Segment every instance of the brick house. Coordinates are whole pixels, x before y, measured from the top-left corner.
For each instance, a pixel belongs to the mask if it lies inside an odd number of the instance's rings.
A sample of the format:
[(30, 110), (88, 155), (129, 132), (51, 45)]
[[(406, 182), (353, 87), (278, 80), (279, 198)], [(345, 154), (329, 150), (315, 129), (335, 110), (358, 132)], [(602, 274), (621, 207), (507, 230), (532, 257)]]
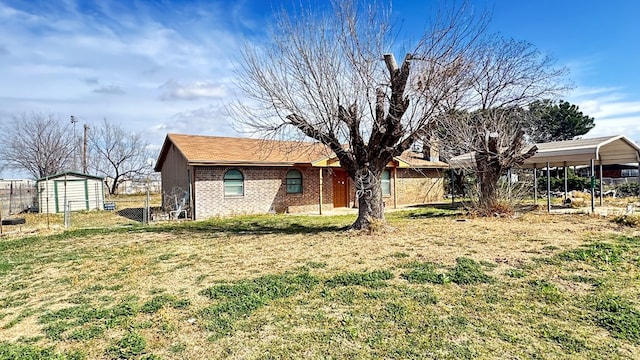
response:
[[(161, 173), (163, 204), (168, 205), (186, 203), (190, 218), (201, 219), (217, 216), (278, 212), (301, 213), (320, 213), (336, 208), (357, 206), (355, 186), (330, 150), (322, 144), (314, 143), (176, 134), (167, 134), (154, 170)], [(426, 161), (421, 153), (408, 151), (389, 163), (382, 177), (382, 190), (386, 208), (439, 201), (444, 196), (443, 171), (449, 165), (438, 161)]]

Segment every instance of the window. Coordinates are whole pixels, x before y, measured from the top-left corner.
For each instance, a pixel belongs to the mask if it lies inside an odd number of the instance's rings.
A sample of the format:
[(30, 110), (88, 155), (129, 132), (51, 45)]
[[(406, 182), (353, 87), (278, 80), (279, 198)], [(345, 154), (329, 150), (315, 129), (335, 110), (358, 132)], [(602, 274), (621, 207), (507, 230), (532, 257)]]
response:
[(638, 169), (621, 169), (621, 176), (624, 177), (633, 177), (638, 176)]
[(235, 169), (231, 169), (226, 172), (223, 179), (224, 185), (224, 196), (244, 196), (244, 180), (243, 176), (241, 172)]
[(385, 195), (390, 195), (391, 193), (390, 170), (387, 169), (382, 172), (381, 181), (382, 194)]
[(300, 171), (294, 169), (287, 172), (286, 177), (286, 189), (287, 193), (292, 194), (298, 194), (302, 193), (302, 175)]

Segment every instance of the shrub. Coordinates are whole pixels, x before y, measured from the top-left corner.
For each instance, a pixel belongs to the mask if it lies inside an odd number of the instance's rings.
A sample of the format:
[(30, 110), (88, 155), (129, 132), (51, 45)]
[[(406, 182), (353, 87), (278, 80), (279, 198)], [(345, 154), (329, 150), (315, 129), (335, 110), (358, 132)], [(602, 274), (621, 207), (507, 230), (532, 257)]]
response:
[(640, 184), (638, 183), (625, 183), (627, 184), (622, 184), (618, 185), (615, 187), (616, 193), (620, 196), (628, 197), (633, 196), (640, 196)]
[(630, 215), (620, 215), (622, 216), (617, 216), (612, 219), (612, 222), (623, 226), (634, 227), (639, 227), (640, 225), (640, 216)]

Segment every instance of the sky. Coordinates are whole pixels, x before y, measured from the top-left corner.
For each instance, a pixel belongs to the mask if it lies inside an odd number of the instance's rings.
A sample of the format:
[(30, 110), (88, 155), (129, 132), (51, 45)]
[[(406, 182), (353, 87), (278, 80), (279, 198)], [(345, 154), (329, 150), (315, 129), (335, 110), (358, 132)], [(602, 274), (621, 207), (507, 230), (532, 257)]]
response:
[[(263, 41), (268, 27), (272, 22), (273, 10), (283, 6), (279, 1), (259, 0), (230, 1), (210, 0), (193, 1), (79, 0), (0, 0), (0, 123), (12, 123), (15, 115), (35, 113), (53, 114), (67, 120), (73, 115), (80, 124), (97, 125), (105, 119), (130, 131), (142, 133), (153, 149), (158, 150), (168, 132), (226, 136), (237, 136), (222, 108), (238, 94), (234, 89), (234, 69), (238, 59), (239, 45), (244, 41)], [(586, 137), (623, 134), (640, 144), (640, 22), (636, 19), (640, 11), (640, 1), (564, 0), (515, 1), (511, 0), (470, 0), (470, 4), (479, 12), (487, 10), (491, 15), (489, 30), (507, 37), (530, 42), (556, 59), (557, 65), (568, 67), (573, 89), (562, 98), (578, 105), (585, 114), (594, 117), (596, 126)], [(435, 0), (393, 1), (393, 18), (400, 24), (407, 39), (419, 35)]]

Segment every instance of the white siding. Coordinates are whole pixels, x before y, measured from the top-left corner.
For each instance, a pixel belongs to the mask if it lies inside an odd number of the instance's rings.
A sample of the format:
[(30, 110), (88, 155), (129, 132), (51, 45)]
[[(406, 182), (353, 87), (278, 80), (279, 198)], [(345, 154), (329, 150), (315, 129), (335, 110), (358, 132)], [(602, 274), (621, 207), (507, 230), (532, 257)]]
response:
[(39, 206), (41, 213), (63, 213), (65, 201), (69, 204), (71, 211), (79, 211), (86, 210), (103, 209), (104, 200), (104, 194), (102, 182), (100, 179), (85, 177), (73, 174), (68, 174), (49, 179), (42, 180), (38, 182), (37, 186)]

